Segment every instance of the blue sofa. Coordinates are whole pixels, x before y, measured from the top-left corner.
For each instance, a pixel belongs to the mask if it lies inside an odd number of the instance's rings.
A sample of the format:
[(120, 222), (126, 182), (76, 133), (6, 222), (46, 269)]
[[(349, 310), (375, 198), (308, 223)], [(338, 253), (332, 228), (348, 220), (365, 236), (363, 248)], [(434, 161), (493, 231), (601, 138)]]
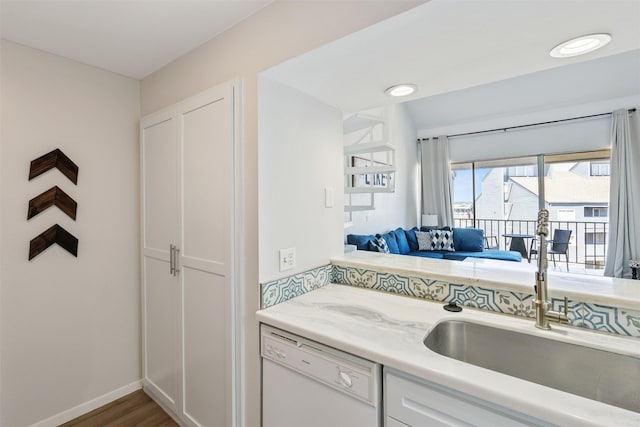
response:
[[(409, 230), (399, 228), (381, 235), (387, 244), (390, 253), (438, 259), (456, 260), (461, 261), (469, 257), (521, 262), (522, 258), (521, 254), (515, 251), (493, 250), (485, 250), (483, 230), (474, 228), (452, 228), (454, 251), (432, 250), (419, 250), (417, 238), (415, 234), (419, 229), (415, 227)], [(347, 234), (347, 243), (357, 246), (358, 250), (373, 251), (378, 251), (373, 242), (377, 240), (375, 235), (365, 235)], [(429, 231), (424, 226), (421, 231)]]

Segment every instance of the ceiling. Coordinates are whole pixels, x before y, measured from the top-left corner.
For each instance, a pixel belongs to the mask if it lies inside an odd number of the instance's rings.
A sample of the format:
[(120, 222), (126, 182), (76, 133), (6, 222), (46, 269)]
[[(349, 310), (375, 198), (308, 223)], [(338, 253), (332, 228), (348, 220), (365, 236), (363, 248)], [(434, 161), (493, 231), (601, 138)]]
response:
[[(385, 88), (400, 83), (416, 83), (419, 87), (417, 94), (394, 101), (403, 102), (461, 90), (532, 73), (640, 49), (640, 0), (432, 0), (411, 10), (269, 69), (263, 75), (307, 93), (319, 100), (347, 112), (358, 111), (394, 102), (384, 94)], [(600, 50), (574, 58), (554, 59), (547, 54), (556, 44), (574, 37), (595, 32), (604, 32), (612, 35), (612, 42)], [(589, 90), (589, 80), (582, 82), (584, 90)]]
[(265, 0), (87, 0), (0, 0), (0, 36), (5, 39), (137, 79), (141, 79), (236, 24), (274, 0)]
[(531, 73), (516, 77), (450, 92), (439, 94), (407, 102), (407, 109), (416, 128), (433, 130), (454, 126), (458, 128), (469, 122), (473, 130), (478, 127), (478, 122), (482, 122), (491, 128), (491, 121), (496, 118), (547, 110), (559, 110), (570, 105), (585, 105), (611, 99), (620, 99), (633, 96), (640, 100), (640, 48), (631, 51)]

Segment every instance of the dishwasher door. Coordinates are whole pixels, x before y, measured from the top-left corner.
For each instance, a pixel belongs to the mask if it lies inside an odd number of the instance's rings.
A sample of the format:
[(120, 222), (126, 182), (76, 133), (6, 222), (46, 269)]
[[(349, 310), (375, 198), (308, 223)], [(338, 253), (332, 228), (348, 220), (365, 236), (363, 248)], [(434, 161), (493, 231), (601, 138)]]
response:
[(333, 349), (283, 331), (263, 325), (261, 334), (262, 374), (263, 427), (381, 427), (381, 416), (380, 365)]

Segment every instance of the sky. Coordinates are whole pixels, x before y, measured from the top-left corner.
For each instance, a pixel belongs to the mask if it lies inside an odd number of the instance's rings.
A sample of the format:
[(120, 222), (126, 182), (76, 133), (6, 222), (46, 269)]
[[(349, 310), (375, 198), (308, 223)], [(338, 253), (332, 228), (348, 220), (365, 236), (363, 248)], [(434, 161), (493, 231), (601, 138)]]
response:
[[(463, 170), (456, 170), (453, 185), (453, 199), (454, 203), (472, 203), (473, 199), (471, 169), (465, 169)], [(476, 169), (476, 197), (480, 195), (482, 187), (482, 180), (488, 173), (491, 169), (485, 168), (481, 169)]]

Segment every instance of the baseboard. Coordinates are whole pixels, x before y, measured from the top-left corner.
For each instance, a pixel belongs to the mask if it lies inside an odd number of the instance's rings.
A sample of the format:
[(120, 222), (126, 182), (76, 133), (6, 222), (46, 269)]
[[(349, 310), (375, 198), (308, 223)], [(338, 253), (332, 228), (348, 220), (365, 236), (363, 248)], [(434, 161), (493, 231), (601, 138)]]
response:
[(180, 426), (184, 425), (180, 420), (176, 413), (171, 405), (167, 403), (167, 398), (162, 393), (158, 392), (156, 387), (145, 378), (142, 382), (142, 387), (145, 393)]
[(139, 380), (132, 383), (107, 393), (103, 395), (84, 403), (59, 413), (46, 419), (33, 424), (29, 427), (55, 427), (74, 419), (89, 412), (115, 400), (126, 395), (142, 388), (142, 381)]

